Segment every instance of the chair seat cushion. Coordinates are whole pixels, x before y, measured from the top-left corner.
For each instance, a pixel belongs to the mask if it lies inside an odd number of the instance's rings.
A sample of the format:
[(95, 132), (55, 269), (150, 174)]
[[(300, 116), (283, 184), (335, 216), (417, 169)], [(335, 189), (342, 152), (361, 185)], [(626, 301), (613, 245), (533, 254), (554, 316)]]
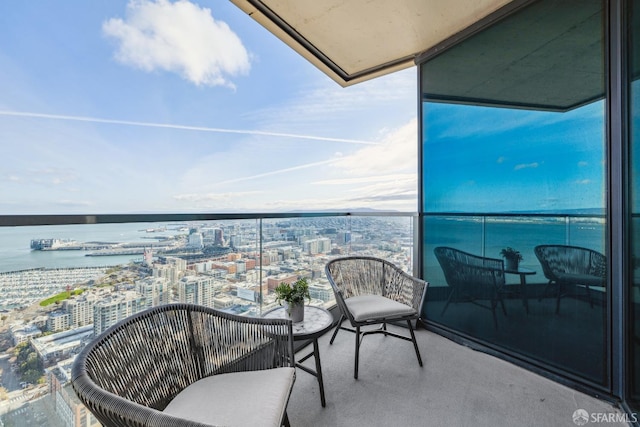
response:
[(206, 424), (222, 426), (279, 426), (284, 416), (295, 378), (295, 369), (291, 367), (213, 375), (193, 383), (176, 396), (164, 410), (164, 413), (180, 418)]
[(346, 299), (345, 303), (355, 321), (360, 322), (384, 318), (397, 318), (415, 315), (416, 311), (409, 306), (379, 295), (360, 295)]

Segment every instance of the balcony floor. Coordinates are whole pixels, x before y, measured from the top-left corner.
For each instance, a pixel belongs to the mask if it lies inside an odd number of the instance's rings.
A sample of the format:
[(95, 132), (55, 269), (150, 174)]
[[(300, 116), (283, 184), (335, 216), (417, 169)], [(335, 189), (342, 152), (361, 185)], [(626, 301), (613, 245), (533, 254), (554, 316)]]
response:
[[(287, 409), (292, 427), (313, 426), (368, 426), (515, 426), (575, 426), (572, 417), (575, 410), (584, 408), (588, 413), (623, 414), (621, 410), (609, 403), (579, 392), (490, 355), (470, 349), (429, 331), (420, 328), (416, 333), (424, 367), (419, 366), (411, 343), (380, 335), (365, 336), (361, 346), (359, 380), (353, 379), (354, 334), (340, 330), (333, 345), (329, 345), (332, 330), (319, 339), (326, 398), (326, 408), (321, 407), (317, 380), (312, 376), (298, 369), (293, 392)], [(625, 426), (629, 424), (617, 422), (594, 422), (590, 419), (588, 425)], [(298, 352), (297, 358), (307, 354), (311, 346)], [(303, 363), (313, 368), (313, 357)]]

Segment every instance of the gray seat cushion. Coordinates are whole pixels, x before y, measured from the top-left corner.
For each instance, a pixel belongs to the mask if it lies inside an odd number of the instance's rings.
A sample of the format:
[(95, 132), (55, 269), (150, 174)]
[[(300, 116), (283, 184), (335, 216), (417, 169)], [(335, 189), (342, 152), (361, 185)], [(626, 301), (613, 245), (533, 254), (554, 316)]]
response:
[(221, 426), (245, 426), (250, 427), (273, 426), (279, 426), (284, 416), (295, 378), (295, 369), (290, 367), (214, 375), (200, 380), (192, 384), (175, 397), (163, 411), (175, 417), (212, 425)]
[(417, 314), (415, 310), (409, 306), (379, 295), (360, 295), (346, 299), (345, 303), (356, 322), (365, 322), (369, 320), (385, 318), (392, 318), (409, 316)]

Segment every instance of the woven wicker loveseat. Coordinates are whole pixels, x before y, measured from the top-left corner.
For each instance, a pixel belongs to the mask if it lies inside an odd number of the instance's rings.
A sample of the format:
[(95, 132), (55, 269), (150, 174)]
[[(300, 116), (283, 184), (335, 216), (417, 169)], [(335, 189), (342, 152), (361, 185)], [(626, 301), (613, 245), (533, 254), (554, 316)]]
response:
[(286, 409), (295, 378), (291, 321), (282, 319), (267, 319), (238, 316), (191, 304), (171, 304), (152, 308), (134, 315), (113, 326), (85, 347), (75, 360), (72, 370), (72, 386), (83, 404), (106, 426), (269, 426), (288, 425)]

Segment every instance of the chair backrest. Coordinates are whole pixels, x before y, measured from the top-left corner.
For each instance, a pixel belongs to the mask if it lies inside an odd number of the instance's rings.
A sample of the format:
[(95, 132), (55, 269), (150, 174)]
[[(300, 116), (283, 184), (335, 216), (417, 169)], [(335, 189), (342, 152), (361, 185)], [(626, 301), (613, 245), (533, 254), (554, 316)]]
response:
[(194, 382), (208, 376), (221, 373), (265, 369), (283, 366), (293, 366), (293, 354), (291, 321), (283, 319), (267, 319), (238, 316), (194, 304), (169, 304), (152, 308), (134, 315), (114, 325), (86, 346), (76, 359), (72, 369), (72, 384), (81, 401), (95, 413), (100, 413), (101, 399), (114, 399), (113, 395), (148, 408), (162, 410), (181, 391)]
[(556, 273), (561, 273), (581, 275), (587, 275), (606, 278), (606, 257), (602, 254), (592, 249), (581, 247), (565, 245), (539, 245), (533, 249), (542, 267), (545, 277), (550, 280), (557, 281)]
[(501, 287), (505, 282), (504, 263), (502, 259), (484, 257), (468, 253), (454, 248), (446, 247), (435, 247), (434, 253), (444, 273), (445, 279), (448, 285), (454, 287), (477, 287), (489, 285), (490, 286)]
[(328, 279), (334, 291), (338, 305), (347, 312), (346, 307), (342, 307), (343, 300), (357, 295), (380, 295), (414, 307), (419, 312), (424, 299), (427, 283), (410, 275), (391, 262), (380, 258), (363, 256), (352, 256), (333, 259), (326, 264), (325, 271)]

